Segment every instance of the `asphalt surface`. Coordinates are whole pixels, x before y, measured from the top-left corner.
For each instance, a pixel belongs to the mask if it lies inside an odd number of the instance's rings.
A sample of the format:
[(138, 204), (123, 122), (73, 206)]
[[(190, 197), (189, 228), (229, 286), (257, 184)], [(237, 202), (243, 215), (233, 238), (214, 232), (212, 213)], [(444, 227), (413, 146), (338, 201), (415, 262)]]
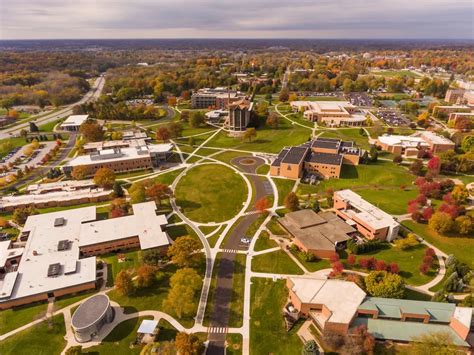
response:
[[(222, 328), (228, 328), (230, 313), (230, 308), (233, 290), (232, 288), (236, 253), (223, 252), (221, 256), (219, 267), (217, 274), (217, 281), (215, 290), (214, 303), (210, 319), (210, 324), (211, 328), (217, 327)], [(225, 244), (221, 249), (244, 250), (248, 250), (248, 245), (241, 243), (240, 239), (245, 236), (248, 229), (258, 218), (258, 213), (251, 214), (240, 220), (233, 230)], [(217, 333), (211, 331), (208, 336), (209, 344), (207, 351), (207, 355), (218, 355), (225, 354), (225, 343), (227, 331)], [(262, 165), (265, 162), (259, 158), (239, 157), (232, 160), (232, 164), (245, 173), (255, 173), (258, 166)], [(251, 181), (255, 190), (255, 194), (252, 203), (261, 198), (272, 193), (267, 184), (264, 178), (253, 175), (247, 175)], [(252, 159), (256, 162), (252, 165), (242, 164), (241, 162), (248, 159)]]
[[(77, 102), (66, 107), (60, 110), (43, 116), (37, 119), (32, 119), (31, 122), (35, 122), (38, 126), (43, 125), (47, 123), (52, 122), (72, 114), (74, 106), (79, 105), (99, 97), (101, 93), (105, 83), (105, 77), (98, 77), (92, 86), (90, 91), (84, 95), (82, 99)], [(29, 129), (29, 121), (0, 131), (0, 139), (2, 139), (17, 135), (19, 134), (22, 129)]]

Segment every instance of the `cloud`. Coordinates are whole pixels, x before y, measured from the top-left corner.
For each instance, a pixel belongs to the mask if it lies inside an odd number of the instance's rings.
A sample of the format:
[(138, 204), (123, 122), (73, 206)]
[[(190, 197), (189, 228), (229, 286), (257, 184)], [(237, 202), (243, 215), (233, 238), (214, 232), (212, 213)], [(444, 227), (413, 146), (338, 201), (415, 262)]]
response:
[(281, 0), (171, 0), (19, 0), (0, 0), (0, 39), (38, 38), (163, 38), (183, 37), (192, 38), (203, 37), (234, 38), (239, 37), (266, 38), (270, 37), (305, 38), (474, 38), (473, 11), (473, 2), (469, 0), (314, 0), (285, 1)]

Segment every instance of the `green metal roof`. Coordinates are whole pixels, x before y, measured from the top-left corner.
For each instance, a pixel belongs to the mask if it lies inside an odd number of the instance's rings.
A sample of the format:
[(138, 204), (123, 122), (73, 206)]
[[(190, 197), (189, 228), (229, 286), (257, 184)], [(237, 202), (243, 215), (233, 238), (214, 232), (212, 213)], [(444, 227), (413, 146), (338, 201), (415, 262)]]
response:
[(430, 315), (430, 321), (449, 323), (455, 310), (455, 304), (435, 302), (418, 301), (387, 298), (367, 297), (359, 307), (362, 310), (379, 310), (379, 317), (401, 318), (402, 313), (409, 313), (423, 315)]
[(405, 322), (393, 320), (380, 319), (376, 319), (357, 317), (350, 326), (365, 325), (370, 333), (377, 339), (409, 342), (414, 337), (421, 336), (419, 335), (435, 332), (448, 332), (451, 336), (455, 345), (460, 346), (469, 346), (469, 344), (458, 335), (449, 325), (437, 324), (427, 324), (419, 322)]

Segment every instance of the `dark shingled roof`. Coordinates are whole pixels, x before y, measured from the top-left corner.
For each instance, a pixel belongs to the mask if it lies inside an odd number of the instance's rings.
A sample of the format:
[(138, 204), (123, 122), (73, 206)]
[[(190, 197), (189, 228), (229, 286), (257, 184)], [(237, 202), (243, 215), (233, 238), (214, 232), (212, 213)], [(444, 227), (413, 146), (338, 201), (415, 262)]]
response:
[(343, 160), (343, 156), (338, 154), (322, 153), (316, 153), (312, 152), (308, 160), (307, 161), (314, 163), (326, 164), (331, 165), (339, 166), (341, 165)]
[(313, 141), (312, 146), (313, 147), (323, 148), (332, 149), (339, 149), (341, 142), (339, 139), (325, 138), (319, 138), (319, 137)]
[(84, 328), (89, 326), (93, 324), (100, 319), (100, 318), (106, 311), (110, 304), (108, 296), (99, 294), (88, 299), (80, 305), (74, 313), (71, 322), (73, 327), (77, 329)]
[(303, 147), (291, 147), (288, 152), (282, 160), (283, 163), (293, 164), (297, 164), (298, 163), (304, 159), (308, 151), (308, 149)]

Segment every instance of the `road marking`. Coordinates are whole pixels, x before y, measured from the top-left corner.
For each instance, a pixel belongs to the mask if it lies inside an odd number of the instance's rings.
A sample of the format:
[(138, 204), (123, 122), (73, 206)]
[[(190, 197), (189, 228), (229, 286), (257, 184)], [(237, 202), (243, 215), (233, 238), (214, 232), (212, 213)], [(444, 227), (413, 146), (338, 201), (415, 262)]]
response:
[(209, 333), (219, 334), (223, 334), (228, 332), (228, 328), (226, 327), (209, 327), (208, 330)]

